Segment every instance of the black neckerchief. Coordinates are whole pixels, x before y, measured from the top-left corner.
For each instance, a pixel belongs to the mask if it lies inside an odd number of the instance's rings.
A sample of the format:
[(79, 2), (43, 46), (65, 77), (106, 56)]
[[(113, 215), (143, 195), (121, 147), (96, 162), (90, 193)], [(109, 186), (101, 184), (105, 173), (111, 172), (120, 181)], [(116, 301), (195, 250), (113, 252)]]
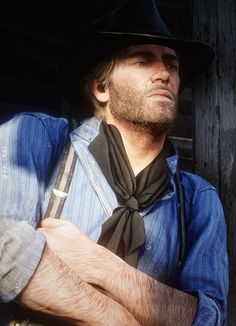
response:
[(135, 177), (124, 147), (122, 139), (118, 130), (115, 126), (102, 122), (100, 127), (98, 136), (90, 143), (89, 148), (109, 183), (116, 194), (120, 206), (114, 209), (112, 216), (102, 225), (102, 231), (98, 243), (104, 246), (121, 257), (132, 266), (136, 267), (137, 263), (139, 250), (145, 242), (146, 237), (143, 219), (138, 212), (139, 209), (143, 209), (149, 207), (163, 197), (169, 187), (170, 183), (168, 174), (169, 172), (167, 165), (166, 160), (171, 154), (171, 147), (169, 143), (165, 142), (163, 149), (157, 157)]

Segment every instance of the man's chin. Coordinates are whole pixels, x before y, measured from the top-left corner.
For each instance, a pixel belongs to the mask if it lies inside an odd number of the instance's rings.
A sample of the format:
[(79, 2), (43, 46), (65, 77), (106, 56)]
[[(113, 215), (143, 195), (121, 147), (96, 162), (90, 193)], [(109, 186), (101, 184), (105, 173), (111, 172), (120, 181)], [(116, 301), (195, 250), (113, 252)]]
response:
[(152, 119), (147, 120), (141, 119), (143, 120), (126, 120), (126, 123), (128, 123), (132, 129), (143, 129), (151, 131), (153, 133), (161, 135), (162, 134), (166, 134), (173, 126), (173, 121), (167, 121), (159, 122), (161, 121), (151, 120)]

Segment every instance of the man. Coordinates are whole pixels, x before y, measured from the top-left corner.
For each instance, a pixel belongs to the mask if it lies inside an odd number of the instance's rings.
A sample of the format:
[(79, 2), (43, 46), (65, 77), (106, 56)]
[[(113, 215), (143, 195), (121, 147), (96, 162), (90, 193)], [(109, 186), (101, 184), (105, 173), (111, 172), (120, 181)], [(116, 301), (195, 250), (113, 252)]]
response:
[[(21, 305), (59, 319), (51, 319), (51, 325), (68, 322), (72, 324), (87, 325), (219, 325), (225, 324), (226, 312), (226, 300), (228, 287), (225, 225), (223, 211), (215, 189), (200, 177), (181, 171), (181, 183), (176, 181), (178, 175), (176, 150), (166, 137), (175, 119), (179, 89), (190, 76), (202, 70), (212, 60), (212, 50), (208, 45), (198, 42), (177, 40), (173, 38), (157, 12), (154, 1), (127, 0), (115, 11), (94, 24), (97, 30), (85, 37), (91, 42), (87, 59), (94, 68), (86, 75), (85, 92), (94, 106), (95, 117), (85, 120), (70, 136), (77, 159), (68, 193), (54, 188), (54, 184), (68, 136), (68, 121), (41, 114), (21, 114), (1, 127), (1, 236), (0, 285), (1, 301), (5, 303), (14, 300)], [(47, 218), (39, 224), (42, 216), (56, 217), (49, 201), (53, 187), (53, 196), (65, 199), (59, 220)], [(70, 84), (66, 91), (70, 98), (77, 99), (78, 89)], [(186, 199), (183, 205), (178, 194), (182, 187)], [(79, 70), (87, 70), (85, 56)], [(187, 210), (183, 222), (179, 208)]]

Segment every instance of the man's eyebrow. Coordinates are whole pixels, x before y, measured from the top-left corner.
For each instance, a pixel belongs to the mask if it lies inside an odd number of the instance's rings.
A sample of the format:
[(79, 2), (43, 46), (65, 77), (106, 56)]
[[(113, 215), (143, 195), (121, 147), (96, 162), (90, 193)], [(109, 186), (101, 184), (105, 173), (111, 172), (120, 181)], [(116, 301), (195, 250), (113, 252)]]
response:
[(167, 60), (171, 60), (178, 61), (179, 63), (179, 59), (178, 56), (171, 53), (164, 53), (162, 56), (163, 59)]
[(130, 58), (139, 57), (143, 57), (151, 59), (154, 59), (155, 58), (155, 54), (151, 51), (147, 51), (143, 50), (145, 51), (140, 51), (128, 52), (124, 53), (124, 57)]

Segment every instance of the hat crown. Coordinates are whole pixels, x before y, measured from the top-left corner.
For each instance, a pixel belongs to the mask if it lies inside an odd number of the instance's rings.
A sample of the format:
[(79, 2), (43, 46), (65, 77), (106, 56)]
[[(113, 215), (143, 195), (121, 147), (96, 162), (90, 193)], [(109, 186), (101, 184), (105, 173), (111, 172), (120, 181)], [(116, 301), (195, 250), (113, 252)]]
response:
[(171, 33), (161, 17), (156, 6), (155, 0), (126, 0), (117, 8), (113, 11), (106, 15), (96, 20), (92, 25), (92, 31), (106, 32), (129, 33), (140, 33), (160, 35), (165, 35), (169, 37), (172, 37)]

